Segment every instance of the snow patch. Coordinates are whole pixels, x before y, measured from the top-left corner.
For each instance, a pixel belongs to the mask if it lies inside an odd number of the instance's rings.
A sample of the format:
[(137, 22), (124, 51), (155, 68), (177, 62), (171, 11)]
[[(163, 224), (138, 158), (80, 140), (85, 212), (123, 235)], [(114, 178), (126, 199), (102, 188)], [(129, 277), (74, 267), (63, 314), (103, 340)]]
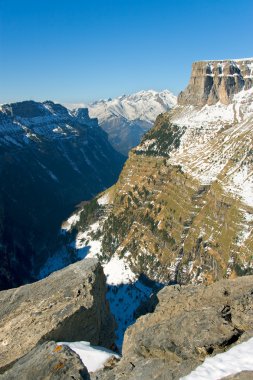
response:
[(103, 368), (104, 365), (107, 360), (112, 357), (120, 358), (120, 356), (114, 352), (110, 350), (103, 347), (91, 345), (89, 342), (83, 341), (77, 342), (58, 342), (57, 345), (65, 345), (72, 349), (75, 353), (79, 355), (80, 359), (87, 368), (88, 372), (94, 372)]
[(75, 226), (78, 221), (79, 223), (80, 217), (80, 212), (76, 212), (78, 213), (75, 213), (69, 217), (62, 227), (64, 230), (69, 231), (71, 230), (73, 226)]
[(230, 375), (233, 375), (242, 371), (253, 371), (253, 361), (252, 357), (253, 347), (253, 337), (246, 342), (236, 345), (226, 352), (218, 354), (213, 357), (209, 357), (205, 359), (204, 363), (198, 367), (192, 372), (188, 375), (180, 379), (183, 380), (218, 380)]
[(99, 198), (98, 197), (97, 202), (100, 206), (107, 205), (109, 202), (109, 194), (107, 193), (105, 194)]
[(110, 285), (115, 285), (126, 284), (134, 282), (136, 280), (137, 276), (133, 273), (128, 264), (124, 258), (120, 258), (116, 255), (114, 255), (110, 260), (108, 263), (104, 264), (104, 272), (107, 278), (107, 284)]

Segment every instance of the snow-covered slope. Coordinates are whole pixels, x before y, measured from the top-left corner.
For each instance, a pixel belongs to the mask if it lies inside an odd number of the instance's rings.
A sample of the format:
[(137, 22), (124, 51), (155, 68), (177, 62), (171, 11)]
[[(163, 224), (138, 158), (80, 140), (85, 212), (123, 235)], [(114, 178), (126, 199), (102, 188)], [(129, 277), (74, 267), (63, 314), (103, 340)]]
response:
[[(159, 92), (152, 90), (141, 91), (131, 95), (124, 95), (113, 99), (101, 100), (84, 106), (88, 107), (90, 115), (97, 118), (102, 128), (108, 133), (110, 141), (114, 148), (125, 155), (127, 155), (129, 150), (140, 142), (141, 138), (145, 132), (151, 128), (158, 114), (165, 112), (172, 108), (176, 103), (176, 97), (170, 91), (166, 90)], [(77, 108), (81, 108), (79, 104)]]
[[(253, 88), (241, 91), (233, 97), (231, 103), (223, 105), (220, 101), (213, 105), (204, 105), (203, 107), (189, 106), (178, 106), (171, 112), (170, 121), (179, 128), (178, 134), (181, 134), (180, 143), (179, 147), (174, 148), (168, 152), (169, 162), (174, 165), (180, 165), (183, 171), (187, 173), (196, 179), (203, 185), (209, 185), (217, 180), (222, 184), (223, 188), (239, 197), (249, 206), (253, 206), (253, 169), (251, 156), (253, 147), (252, 141), (253, 109)], [(151, 134), (150, 138), (146, 138), (145, 141), (136, 148), (136, 152), (159, 152), (159, 144)], [(163, 154), (166, 154), (166, 150), (163, 150)]]
[(233, 101), (228, 105), (221, 104), (220, 102), (212, 106), (205, 105), (201, 110), (188, 109), (184, 109), (183, 114), (178, 110), (179, 114), (174, 116), (171, 120), (177, 125), (186, 127), (186, 130), (181, 140), (180, 148), (173, 154), (172, 162), (181, 165), (184, 171), (200, 181), (202, 184), (209, 185), (216, 180), (220, 182), (225, 190), (240, 198), (249, 206), (253, 206), (253, 167), (252, 163), (253, 141), (252, 127), (253, 125), (253, 88), (242, 91), (233, 97)]

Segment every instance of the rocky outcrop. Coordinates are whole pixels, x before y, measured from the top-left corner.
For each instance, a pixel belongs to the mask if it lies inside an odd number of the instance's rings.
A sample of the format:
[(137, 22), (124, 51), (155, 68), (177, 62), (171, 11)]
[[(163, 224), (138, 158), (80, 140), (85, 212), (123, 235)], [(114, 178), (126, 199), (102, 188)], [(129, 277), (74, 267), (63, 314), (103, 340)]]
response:
[(247, 59), (243, 60), (207, 61), (194, 62), (192, 66), (192, 71), (189, 85), (187, 87), (184, 91), (179, 94), (178, 99), (178, 105), (189, 105), (202, 106), (206, 104), (213, 105), (219, 101), (224, 104), (229, 104), (234, 94), (236, 94), (243, 89), (247, 90), (253, 86), (253, 59)]
[(235, 344), (247, 339), (252, 336), (253, 326), (253, 275), (234, 280), (224, 280), (208, 286), (172, 286), (166, 287), (158, 293), (159, 302), (154, 312), (139, 318), (136, 323), (127, 330), (124, 338), (123, 351), (123, 359), (111, 370), (98, 372), (91, 379), (108, 380), (126, 380), (159, 379), (176, 380), (188, 374), (200, 364), (208, 356), (225, 351)]
[(26, 285), (18, 288), (0, 292), (0, 367), (2, 371), (8, 367), (38, 344), (47, 341), (88, 341), (95, 345), (99, 345), (110, 348), (114, 341), (114, 330), (115, 324), (105, 297), (106, 289), (105, 278), (101, 265), (94, 259), (86, 259), (54, 273), (45, 279), (32, 284)]
[(90, 378), (86, 368), (83, 364), (78, 355), (66, 346), (59, 346), (54, 343), (56, 342), (47, 342), (36, 347), (23, 357), (16, 362), (11, 369), (7, 371), (2, 375), (0, 375), (0, 380), (16, 380), (17, 378), (20, 380), (52, 380), (74, 379), (77, 380), (89, 380)]

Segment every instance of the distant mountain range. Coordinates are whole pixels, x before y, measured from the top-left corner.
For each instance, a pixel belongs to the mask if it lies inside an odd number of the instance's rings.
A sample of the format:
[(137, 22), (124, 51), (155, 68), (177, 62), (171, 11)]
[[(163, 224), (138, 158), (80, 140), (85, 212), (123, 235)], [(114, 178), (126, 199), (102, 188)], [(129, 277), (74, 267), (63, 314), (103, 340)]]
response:
[(98, 125), (97, 119), (89, 118), (88, 109), (82, 109), (74, 114), (61, 105), (48, 101), (41, 103), (30, 101), (2, 105), (0, 112), (0, 254), (1, 258), (0, 277), (0, 289), (19, 285), (27, 281), (31, 281), (36, 271), (57, 247), (57, 238), (61, 223), (79, 202), (89, 199), (115, 182), (124, 162), (124, 157), (114, 150), (108, 140), (107, 134)]
[[(128, 155), (129, 150), (140, 143), (142, 137), (152, 126), (156, 118), (159, 114), (167, 111), (176, 105), (176, 96), (167, 90), (159, 92), (152, 90), (141, 91), (131, 95), (125, 95), (112, 99), (100, 100), (84, 106), (88, 107), (90, 116), (98, 118), (99, 124), (109, 135), (109, 140), (114, 148), (121, 153), (125, 155)], [(80, 105), (72, 105), (72, 109), (74, 107), (81, 108)]]

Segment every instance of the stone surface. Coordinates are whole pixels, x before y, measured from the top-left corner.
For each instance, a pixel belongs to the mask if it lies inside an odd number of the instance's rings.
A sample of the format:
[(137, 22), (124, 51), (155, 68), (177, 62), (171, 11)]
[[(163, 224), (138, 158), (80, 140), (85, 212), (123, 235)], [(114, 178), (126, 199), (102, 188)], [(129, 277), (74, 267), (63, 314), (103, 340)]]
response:
[(183, 105), (189, 105), (202, 106), (206, 104), (213, 105), (219, 101), (224, 104), (229, 104), (234, 94), (240, 92), (243, 88), (246, 90), (252, 87), (253, 83), (253, 75), (252, 71), (253, 59), (248, 59), (244, 60), (240, 60), (232, 61), (234, 60), (220, 61), (206, 61), (194, 62), (192, 66), (192, 72), (190, 82), (186, 89), (178, 95), (178, 104)]
[(56, 380), (73, 379), (77, 380), (81, 379), (86, 380), (90, 379), (87, 369), (83, 364), (78, 355), (66, 346), (58, 346), (53, 342), (47, 342), (36, 347), (23, 357), (16, 362), (13, 367), (0, 376), (0, 380), (16, 380), (17, 378), (20, 380), (47, 380), (52, 379)]
[(41, 281), (14, 289), (0, 292), (0, 367), (3, 371), (9, 365), (25, 354), (38, 344), (47, 341), (88, 341), (95, 345), (100, 345), (109, 348), (114, 341), (114, 334), (115, 322), (109, 310), (108, 304), (105, 298), (106, 288), (105, 278), (101, 265), (94, 259), (85, 259), (53, 274)]
[(234, 375), (223, 378), (222, 380), (252, 380), (253, 378), (253, 371), (243, 371)]
[(154, 313), (141, 317), (125, 333), (123, 348), (123, 359), (112, 370), (97, 372), (91, 379), (121, 380), (154, 379), (176, 380), (188, 374), (204, 361), (205, 357), (227, 350), (235, 344), (241, 342), (252, 334), (253, 328), (253, 276), (248, 276), (232, 280), (223, 280), (208, 286), (172, 286), (166, 287), (158, 293), (159, 302)]

